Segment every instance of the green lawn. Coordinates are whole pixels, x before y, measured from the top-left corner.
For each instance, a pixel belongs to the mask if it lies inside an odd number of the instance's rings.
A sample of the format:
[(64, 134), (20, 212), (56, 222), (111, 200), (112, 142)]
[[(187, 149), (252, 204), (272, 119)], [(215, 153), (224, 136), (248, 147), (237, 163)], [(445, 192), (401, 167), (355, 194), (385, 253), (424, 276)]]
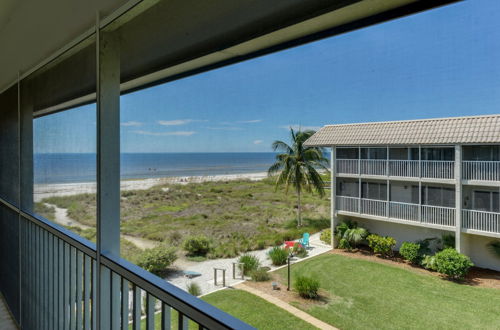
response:
[[(230, 314), (244, 321), (258, 329), (277, 329), (282, 330), (307, 329), (317, 329), (308, 323), (254, 295), (240, 290), (226, 289), (204, 296), (202, 299)], [(172, 329), (177, 329), (177, 314), (174, 310), (172, 313)], [(161, 318), (161, 314), (157, 314), (155, 318), (155, 329), (161, 329), (160, 322)], [(196, 325), (191, 323), (189, 329), (197, 329)], [(145, 320), (141, 324), (141, 329), (145, 329)]]
[[(327, 306), (314, 306), (304, 310), (315, 317), (342, 329), (500, 329), (500, 290), (474, 287), (447, 281), (437, 277), (383, 264), (336, 255), (327, 254), (293, 265), (292, 278), (299, 274), (314, 276), (320, 280), (322, 287), (331, 294), (330, 301)], [(278, 271), (281, 276), (286, 277), (286, 269)]]

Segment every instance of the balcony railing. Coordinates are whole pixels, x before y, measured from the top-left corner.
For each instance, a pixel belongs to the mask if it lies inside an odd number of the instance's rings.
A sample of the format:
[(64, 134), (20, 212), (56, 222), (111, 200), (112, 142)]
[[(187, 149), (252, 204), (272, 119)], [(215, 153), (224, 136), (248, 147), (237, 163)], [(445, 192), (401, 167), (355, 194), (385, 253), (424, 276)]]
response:
[[(19, 321), (24, 329), (140, 329), (144, 328), (149, 329), (187, 329), (195, 325), (197, 329), (253, 329), (252, 327), (141, 268), (118, 257), (97, 254), (95, 245), (60, 226), (51, 223), (42, 218), (24, 213), (4, 200), (0, 200), (0, 209), (7, 207), (19, 213), (19, 226), (20, 250), (10, 252), (20, 260), (20, 288), (15, 286), (11, 288), (21, 302)], [(15, 234), (17, 226), (3, 226), (4, 234)], [(2, 260), (2, 267), (8, 267), (8, 260)]]
[(438, 206), (422, 205), (421, 223), (424, 223), (436, 225), (451, 226), (455, 226), (455, 209), (453, 208)]
[(406, 177), (419, 177), (419, 160), (389, 160), (389, 176)]
[(392, 202), (391, 200), (389, 210), (389, 217), (397, 219), (412, 221), (419, 221), (419, 204), (415, 204), (398, 202)]
[(500, 181), (500, 161), (463, 161), (462, 175), (464, 180), (492, 181)]
[(454, 171), (455, 161), (429, 161), (407, 160), (393, 160), (339, 159), (336, 162), (336, 172), (342, 174), (353, 174), (372, 175), (383, 176), (406, 177), (418, 177), (440, 179), (454, 179)]
[(371, 215), (393, 219), (409, 221), (451, 227), (455, 225), (455, 209), (446, 207), (412, 204), (413, 203), (390, 202), (379, 200), (342, 196), (336, 196), (337, 210), (353, 213)]
[(472, 210), (462, 210), (462, 227), (466, 229), (478, 230), (479, 231), (495, 233), (500, 233), (500, 213), (488, 212), (484, 211)]

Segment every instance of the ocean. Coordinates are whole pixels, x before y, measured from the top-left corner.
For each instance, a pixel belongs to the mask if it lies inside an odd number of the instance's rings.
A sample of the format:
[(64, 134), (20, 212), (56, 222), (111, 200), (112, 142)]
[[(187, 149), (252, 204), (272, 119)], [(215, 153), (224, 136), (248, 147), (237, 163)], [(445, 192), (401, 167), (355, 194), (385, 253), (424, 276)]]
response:
[[(265, 172), (275, 160), (275, 154), (270, 152), (263, 153), (125, 153), (121, 155), (121, 179), (138, 179), (168, 177), (197, 176), (207, 176), (227, 174), (236, 174)], [(96, 178), (96, 154), (79, 154), (71, 153), (57, 154), (34, 154), (34, 184), (72, 183), (79, 182), (94, 182)]]

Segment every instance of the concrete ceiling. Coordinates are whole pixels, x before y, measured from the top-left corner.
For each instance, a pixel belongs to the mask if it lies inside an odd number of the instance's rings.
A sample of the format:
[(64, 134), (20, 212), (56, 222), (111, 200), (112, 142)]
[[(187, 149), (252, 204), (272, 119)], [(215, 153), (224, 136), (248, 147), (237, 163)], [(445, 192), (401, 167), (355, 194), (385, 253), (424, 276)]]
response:
[(17, 78), (18, 72), (26, 72), (89, 29), (94, 26), (98, 10), (104, 17), (124, 4), (128, 0), (82, 0), (78, 1), (68, 0), (0, 0), (0, 92)]

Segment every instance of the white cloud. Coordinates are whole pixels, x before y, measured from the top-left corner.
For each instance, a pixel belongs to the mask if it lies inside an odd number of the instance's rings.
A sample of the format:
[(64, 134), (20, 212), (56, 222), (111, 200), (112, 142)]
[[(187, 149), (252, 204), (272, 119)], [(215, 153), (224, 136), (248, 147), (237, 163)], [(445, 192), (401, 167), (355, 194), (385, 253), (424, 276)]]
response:
[(162, 120), (158, 121), (158, 124), (165, 126), (174, 126), (183, 125), (195, 122), (205, 122), (208, 120), (203, 120), (185, 119), (179, 119), (175, 120), (168, 120), (170, 121)]
[(156, 132), (137, 130), (139, 131), (134, 131), (134, 133), (142, 135), (157, 136), (190, 136), (196, 133), (195, 131), (183, 131), (163, 132)]
[(288, 130), (291, 128), (296, 131), (297, 130), (305, 131), (308, 130), (312, 130), (316, 131), (320, 129), (322, 127), (320, 126), (309, 126), (293, 124), (291, 125), (284, 125), (279, 127)]
[(254, 140), (253, 143), (257, 145), (260, 144), (264, 143), (263, 142), (263, 140)]
[(121, 126), (128, 127), (135, 127), (142, 126), (143, 124), (143, 123), (135, 121), (130, 121), (126, 122), (122, 122), (121, 125)]
[(239, 127), (206, 127), (207, 129), (212, 130), (217, 130), (234, 131), (238, 131), (243, 129)]
[(261, 119), (257, 119), (255, 120), (248, 120), (240, 121), (236, 121), (236, 123), (244, 123), (242, 124), (249, 123), (258, 123), (263, 121)]

